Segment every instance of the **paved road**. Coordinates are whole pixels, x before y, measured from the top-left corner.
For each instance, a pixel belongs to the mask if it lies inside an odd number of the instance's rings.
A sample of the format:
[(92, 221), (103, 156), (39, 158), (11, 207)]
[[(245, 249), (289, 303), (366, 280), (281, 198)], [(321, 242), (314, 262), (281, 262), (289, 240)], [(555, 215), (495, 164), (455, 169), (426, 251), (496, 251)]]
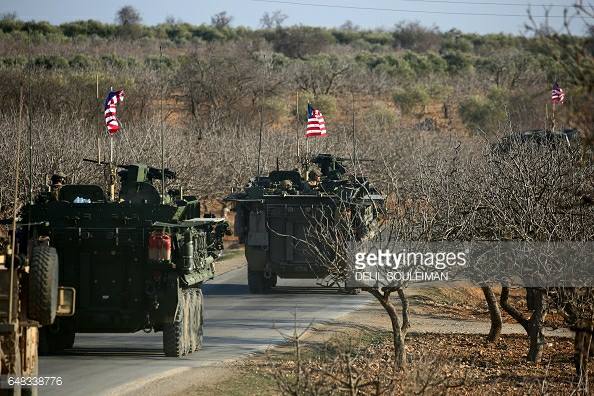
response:
[(245, 267), (220, 275), (204, 286), (205, 302), (205, 335), (203, 349), (181, 359), (167, 358), (162, 354), (161, 333), (109, 334), (77, 334), (73, 351), (65, 355), (40, 358), (40, 375), (62, 376), (63, 386), (40, 388), (40, 395), (70, 395), (113, 394), (131, 390), (161, 377), (175, 374), (188, 368), (201, 367), (239, 358), (264, 349), (270, 345), (284, 341), (277, 328), (289, 332), (295, 328), (295, 312), (297, 312), (297, 326), (304, 327), (313, 322), (317, 323), (334, 319), (363, 305), (370, 300), (366, 293), (356, 296), (342, 295), (333, 290), (314, 287), (315, 281), (280, 280), (277, 291), (273, 294), (262, 296), (248, 294)]

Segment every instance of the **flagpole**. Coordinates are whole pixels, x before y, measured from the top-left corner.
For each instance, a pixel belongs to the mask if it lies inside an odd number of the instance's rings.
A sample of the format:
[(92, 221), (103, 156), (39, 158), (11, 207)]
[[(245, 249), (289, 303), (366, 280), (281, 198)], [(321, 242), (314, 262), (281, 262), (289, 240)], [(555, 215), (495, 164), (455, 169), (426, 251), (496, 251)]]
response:
[(555, 113), (556, 107), (554, 101), (552, 104), (552, 131), (554, 132), (556, 128), (556, 120)]
[(548, 123), (548, 103), (545, 103), (545, 132), (547, 131)]
[[(110, 147), (110, 156), (109, 160), (110, 174), (110, 198), (112, 202), (115, 201), (115, 168), (113, 163), (114, 143), (113, 144), (114, 135), (110, 133), (109, 137)], [(110, 87), (110, 92), (112, 92), (114, 87)]]
[[(98, 163), (101, 164), (101, 142), (100, 144), (101, 136), (101, 114), (99, 111), (99, 118), (97, 126), (98, 126), (97, 135), (97, 147)], [(99, 93), (99, 76), (97, 72), (96, 77), (96, 100), (100, 110), (101, 112), (101, 105)]]
[[(306, 159), (305, 159), (307, 163), (309, 160), (309, 138), (306, 133), (305, 139), (306, 143), (306, 151), (305, 155)], [(308, 109), (310, 104), (309, 100), (308, 99)], [(309, 114), (308, 113), (306, 118), (310, 119), (309, 118)], [(307, 109), (306, 112), (308, 111)], [(307, 170), (306, 171), (307, 173)]]

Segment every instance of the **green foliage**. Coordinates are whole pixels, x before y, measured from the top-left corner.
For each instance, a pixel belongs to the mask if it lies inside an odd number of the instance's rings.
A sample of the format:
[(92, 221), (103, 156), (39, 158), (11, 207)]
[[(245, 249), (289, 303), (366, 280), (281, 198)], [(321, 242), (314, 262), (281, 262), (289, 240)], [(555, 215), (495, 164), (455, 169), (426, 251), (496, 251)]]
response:
[(477, 95), (469, 97), (461, 102), (459, 108), (459, 113), (462, 120), (467, 127), (472, 130), (480, 130), (490, 134), (493, 134), (499, 131), (506, 120), (506, 110), (508, 99), (507, 93), (501, 89), (493, 88), (486, 97)]
[(27, 60), (28, 59), (22, 56), (10, 56), (8, 57), (4, 57), (0, 58), (0, 64), (2, 67), (9, 68), (21, 67), (27, 64)]
[(457, 35), (449, 38), (443, 42), (441, 50), (445, 52), (454, 52), (469, 53), (473, 51), (474, 47), (472, 42), (469, 38), (462, 36)]
[[(299, 92), (299, 117), (300, 121), (307, 120), (307, 106), (309, 102), (314, 108), (319, 109), (326, 118), (334, 118), (337, 114), (337, 98), (331, 95), (315, 95), (310, 92)], [(291, 108), (288, 112), (290, 116), (294, 117), (295, 108)]]
[(429, 102), (430, 97), (425, 88), (418, 86), (414, 86), (407, 89), (401, 88), (396, 90), (393, 95), (393, 99), (395, 103), (401, 110), (405, 114), (420, 113)]
[(385, 127), (392, 126), (396, 124), (397, 118), (396, 114), (393, 109), (387, 106), (386, 102), (380, 101), (374, 101), (371, 105), (369, 109), (365, 112), (365, 116), (367, 124), (374, 125), (379, 125)]
[(320, 53), (329, 45), (335, 43), (335, 38), (328, 30), (320, 28), (312, 27), (299, 26), (283, 29), (277, 29), (265, 36), (268, 40), (272, 42), (274, 50), (283, 54), (291, 58), (304, 58), (309, 55), (314, 55)]
[(61, 24), (59, 27), (64, 35), (68, 37), (87, 36), (96, 36), (104, 38), (110, 38), (115, 36), (116, 30), (116, 26), (111, 24), (105, 24), (95, 20), (89, 20), (85, 21), (77, 21)]
[(271, 97), (265, 99), (263, 105), (264, 110), (266, 119), (276, 123), (277, 122), (281, 122), (283, 118), (290, 112), (288, 109), (287, 103), (282, 98), (278, 97)]
[(42, 55), (34, 58), (30, 61), (30, 64), (35, 67), (46, 69), (61, 69), (66, 68), (70, 65), (67, 59), (61, 56), (53, 55)]
[(93, 67), (96, 63), (96, 59), (84, 54), (77, 54), (71, 59), (70, 59), (69, 63), (70, 67), (78, 69), (87, 69)]
[(130, 57), (122, 57), (114, 54), (102, 55), (100, 59), (104, 67), (118, 68), (119, 69), (128, 67), (132, 67), (137, 65), (137, 59)]
[(395, 26), (393, 34), (393, 44), (396, 48), (407, 49), (422, 52), (439, 48), (441, 40), (441, 36), (437, 28), (428, 28), (421, 26), (419, 22), (402, 22)]
[(161, 70), (172, 69), (175, 64), (175, 60), (174, 60), (167, 56), (158, 56), (154, 55), (156, 56), (151, 56), (147, 57), (144, 61), (146, 66), (152, 69), (157, 70)]
[(471, 71), (473, 67), (473, 63), (471, 58), (466, 54), (455, 51), (447, 52), (441, 56), (447, 62), (447, 69), (448, 73), (455, 74), (465, 73)]

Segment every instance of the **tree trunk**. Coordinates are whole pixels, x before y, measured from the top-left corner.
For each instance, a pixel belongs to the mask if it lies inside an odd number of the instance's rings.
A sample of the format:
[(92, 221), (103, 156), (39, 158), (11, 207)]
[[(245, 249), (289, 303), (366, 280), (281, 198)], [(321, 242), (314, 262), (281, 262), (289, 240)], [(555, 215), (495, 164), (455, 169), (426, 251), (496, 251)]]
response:
[(407, 331), (411, 327), (409, 317), (409, 303), (403, 289), (399, 288), (397, 291), (402, 304), (402, 324), (401, 326), (402, 338), (406, 338)]
[(491, 324), (490, 331), (487, 337), (487, 342), (496, 342), (499, 338), (501, 333), (502, 325), (502, 318), (501, 311), (497, 302), (496, 296), (491, 287), (487, 286), (482, 286), (481, 288), (485, 297), (489, 310), (490, 316), (490, 320)]
[(539, 289), (533, 289), (531, 292), (531, 298), (534, 309), (529, 319), (524, 318), (521, 312), (511, 305), (508, 300), (509, 294), (509, 287), (502, 286), (500, 301), (501, 307), (521, 325), (525, 330), (530, 340), (530, 345), (527, 360), (538, 363), (542, 355), (542, 351), (544, 344), (543, 326), (546, 312), (545, 313), (544, 296), (543, 291)]
[(383, 293), (376, 289), (371, 289), (370, 292), (382, 305), (389, 317), (391, 322), (393, 335), (394, 357), (394, 367), (395, 371), (399, 371), (405, 368), (406, 364), (405, 347), (405, 341), (399, 321), (399, 319), (396, 308), (390, 300), (390, 295), (393, 290), (383, 290)]
[(536, 363), (540, 362), (545, 341), (543, 331), (543, 325), (545, 314), (543, 295), (542, 290), (537, 289), (532, 292), (533, 306), (534, 309), (532, 315), (529, 320), (529, 328), (528, 333), (530, 340), (530, 345), (528, 355), (528, 360)]
[(592, 334), (594, 327), (594, 323), (581, 320), (574, 328), (575, 333), (574, 348), (574, 361), (577, 375), (583, 380), (587, 380), (588, 376), (588, 361), (594, 349), (594, 344), (592, 341)]

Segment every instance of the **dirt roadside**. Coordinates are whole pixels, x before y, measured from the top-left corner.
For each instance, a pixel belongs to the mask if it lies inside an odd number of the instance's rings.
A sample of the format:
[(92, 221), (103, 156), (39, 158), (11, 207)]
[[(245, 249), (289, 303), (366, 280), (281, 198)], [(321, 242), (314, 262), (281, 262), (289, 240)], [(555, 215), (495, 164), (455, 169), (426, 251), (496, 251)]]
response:
[[(479, 341), (489, 330), (488, 312), (479, 288), (433, 288), (411, 289), (407, 291), (411, 304), (411, 329), (409, 333), (413, 337), (423, 334), (437, 334), (455, 337), (462, 335), (473, 335)], [(265, 358), (261, 353), (248, 358), (196, 369), (188, 369), (174, 375), (151, 382), (141, 392), (144, 396), (161, 395), (182, 395), (205, 396), (222, 395), (277, 394), (272, 378), (263, 375), (254, 375), (254, 369), (248, 369), (248, 376), (241, 368), (252, 367), (254, 362), (262, 362)], [(373, 300), (365, 307), (341, 317), (337, 320), (313, 326), (303, 338), (304, 345), (324, 344), (330, 339), (351, 337), (362, 329), (384, 332), (390, 330), (390, 322), (383, 309)], [(504, 317), (503, 335), (521, 335), (526, 334), (521, 326)], [(554, 340), (571, 338), (572, 334), (569, 330), (548, 328), (545, 335)], [(291, 347), (286, 345), (272, 347), (270, 352), (277, 355), (289, 354)], [(230, 260), (221, 268), (237, 268), (242, 265), (236, 260)]]

